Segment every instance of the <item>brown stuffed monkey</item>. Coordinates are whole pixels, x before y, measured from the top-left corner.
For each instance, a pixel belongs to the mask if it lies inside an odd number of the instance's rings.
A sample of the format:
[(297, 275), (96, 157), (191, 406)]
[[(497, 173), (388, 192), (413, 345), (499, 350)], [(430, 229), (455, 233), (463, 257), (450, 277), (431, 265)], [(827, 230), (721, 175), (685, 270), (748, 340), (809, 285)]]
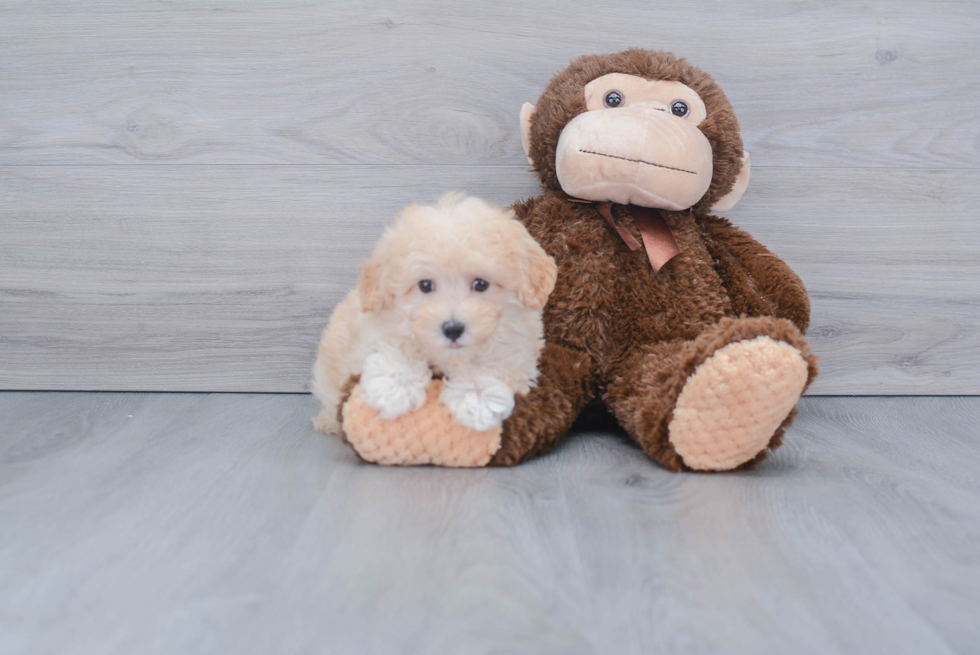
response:
[(526, 103), (521, 112), (522, 139), (527, 157), (542, 182), (544, 194), (514, 205), (518, 218), (559, 265), (558, 281), (545, 309), (545, 346), (540, 358), (538, 386), (516, 400), (515, 409), (499, 431), (469, 434), (455, 426), (436, 398), (416, 413), (394, 421), (381, 421), (352, 394), (341, 410), (346, 438), (364, 459), (393, 464), (433, 463), (458, 466), (513, 465), (554, 447), (588, 403), (600, 400), (651, 458), (672, 471), (719, 471), (753, 466), (780, 444), (802, 392), (816, 375), (816, 360), (803, 335), (809, 323), (809, 300), (804, 285), (790, 267), (746, 233), (710, 212), (730, 209), (747, 188), (750, 161), (743, 149), (734, 112), (724, 93), (708, 74), (669, 53), (632, 49), (618, 54), (580, 57), (553, 78), (534, 107)]

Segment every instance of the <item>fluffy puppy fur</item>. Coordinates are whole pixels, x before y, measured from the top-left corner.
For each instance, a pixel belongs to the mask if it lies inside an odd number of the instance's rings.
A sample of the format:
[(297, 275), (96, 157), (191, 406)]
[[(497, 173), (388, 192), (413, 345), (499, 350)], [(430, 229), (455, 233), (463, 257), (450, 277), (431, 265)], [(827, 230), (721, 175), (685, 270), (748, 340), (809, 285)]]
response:
[(556, 282), (556, 264), (532, 238), (511, 209), (501, 209), (477, 198), (449, 193), (433, 206), (412, 205), (405, 209), (383, 235), (361, 272), (356, 287), (336, 309), (322, 336), (313, 373), (313, 394), (324, 404), (314, 423), (323, 433), (339, 431), (338, 407), (343, 387), (352, 375), (359, 376), (364, 400), (384, 418), (394, 418), (423, 406), (433, 373), (445, 377), (440, 398), (460, 424), (480, 432), (500, 425), (514, 407), (514, 394), (526, 394), (538, 379), (537, 360), (543, 344), (542, 310)]

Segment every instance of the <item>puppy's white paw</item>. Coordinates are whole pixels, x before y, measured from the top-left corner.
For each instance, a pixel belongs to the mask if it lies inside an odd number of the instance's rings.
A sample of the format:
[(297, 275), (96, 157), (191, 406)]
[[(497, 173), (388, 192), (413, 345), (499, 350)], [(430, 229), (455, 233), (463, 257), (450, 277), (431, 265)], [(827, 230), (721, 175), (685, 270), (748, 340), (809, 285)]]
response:
[(440, 394), (440, 398), (450, 411), (459, 424), (476, 431), (484, 431), (499, 427), (504, 420), (509, 417), (514, 407), (514, 392), (501, 381), (494, 379), (477, 382), (454, 383), (451, 379), (445, 383)]
[(425, 362), (413, 361), (401, 356), (388, 353), (373, 353), (365, 359), (360, 382), (363, 398), (366, 404), (379, 411), (379, 417), (383, 419), (393, 419), (422, 407), (426, 400), (426, 390), (431, 380), (431, 371)]

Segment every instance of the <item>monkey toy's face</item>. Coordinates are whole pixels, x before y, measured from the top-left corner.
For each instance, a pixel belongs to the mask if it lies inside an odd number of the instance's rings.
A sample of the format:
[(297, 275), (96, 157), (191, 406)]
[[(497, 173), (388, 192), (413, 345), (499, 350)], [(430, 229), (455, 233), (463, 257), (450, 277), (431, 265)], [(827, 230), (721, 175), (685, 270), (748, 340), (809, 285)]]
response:
[(677, 81), (650, 81), (631, 75), (611, 72), (588, 83), (584, 89), (587, 111), (575, 117), (562, 130), (556, 151), (556, 171), (561, 186), (569, 194), (579, 198), (678, 210), (692, 207), (709, 188), (713, 169), (711, 145), (697, 127), (706, 117), (704, 102), (692, 89)]
[[(556, 78), (539, 101), (538, 110), (527, 103), (521, 111), (522, 138), (529, 160), (538, 170), (547, 185), (551, 176), (565, 193), (577, 199), (610, 202), (676, 211), (689, 209), (704, 200), (710, 201), (704, 209), (725, 210), (734, 205), (746, 188), (750, 171), (747, 153), (742, 153), (733, 112), (724, 96), (707, 75), (668, 54), (633, 50), (613, 56), (625, 59), (649, 56), (649, 74), (643, 76), (621, 72), (607, 72), (589, 79), (589, 66), (573, 66)], [(699, 92), (681, 81), (687, 71), (716, 106), (710, 107)], [(726, 120), (710, 121), (713, 109)], [(723, 139), (726, 130), (734, 133), (734, 138)], [(657, 79), (658, 71), (668, 79)], [(723, 169), (716, 172), (716, 161)]]

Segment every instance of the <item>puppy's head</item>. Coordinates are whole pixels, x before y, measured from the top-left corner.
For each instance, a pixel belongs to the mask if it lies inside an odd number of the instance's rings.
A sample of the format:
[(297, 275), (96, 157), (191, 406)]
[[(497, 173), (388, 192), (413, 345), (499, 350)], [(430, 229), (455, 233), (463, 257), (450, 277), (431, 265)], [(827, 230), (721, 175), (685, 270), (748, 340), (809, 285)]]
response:
[(541, 312), (555, 284), (557, 270), (554, 262), (515, 218), (513, 210), (499, 208), (479, 199), (458, 194), (447, 194), (434, 206), (413, 205), (405, 209), (383, 236), (369, 261), (365, 263), (358, 284), (362, 305), (366, 311), (390, 310), (403, 318), (424, 352), (436, 361), (449, 357), (463, 357), (486, 343), (496, 331), (502, 317), (517, 312)]

